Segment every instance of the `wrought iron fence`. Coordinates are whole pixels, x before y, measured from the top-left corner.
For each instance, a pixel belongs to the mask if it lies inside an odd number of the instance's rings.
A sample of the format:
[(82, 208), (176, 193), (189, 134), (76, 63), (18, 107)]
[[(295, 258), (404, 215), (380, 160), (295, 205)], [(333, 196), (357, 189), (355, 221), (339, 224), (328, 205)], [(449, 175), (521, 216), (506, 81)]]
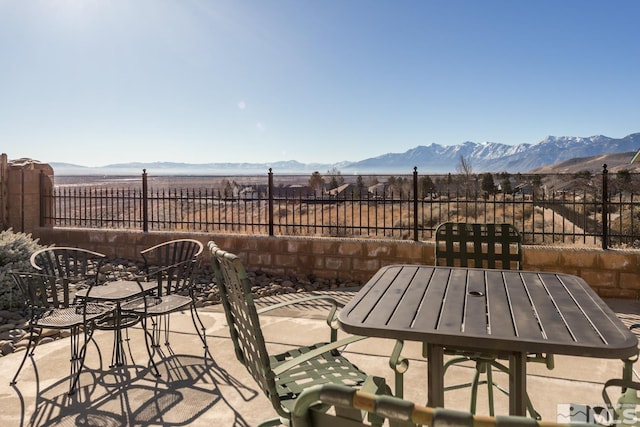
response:
[(141, 179), (110, 179), (109, 184), (91, 185), (56, 185), (52, 192), (42, 191), (41, 222), (60, 227), (81, 227), (176, 231), (246, 233), (272, 235), (301, 235), (430, 240), (437, 224), (447, 221), (488, 222), (509, 222), (520, 230), (526, 244), (577, 244), (587, 246), (640, 246), (639, 201), (633, 190), (640, 188), (639, 177), (625, 174), (610, 178), (605, 165), (601, 174), (535, 175), (482, 174), (478, 175), (419, 175), (416, 168), (412, 174), (401, 176), (363, 176), (319, 175), (305, 176), (287, 175), (275, 176), (270, 169), (267, 176), (149, 178), (144, 170)]

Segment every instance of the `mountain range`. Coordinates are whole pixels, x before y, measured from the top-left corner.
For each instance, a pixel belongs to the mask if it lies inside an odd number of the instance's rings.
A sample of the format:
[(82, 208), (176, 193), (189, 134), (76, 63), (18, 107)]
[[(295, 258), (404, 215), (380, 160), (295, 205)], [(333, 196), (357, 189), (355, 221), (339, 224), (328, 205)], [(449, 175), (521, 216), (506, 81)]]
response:
[(118, 175), (139, 174), (144, 168), (149, 173), (155, 175), (249, 175), (266, 173), (270, 168), (276, 173), (311, 173), (315, 171), (324, 172), (335, 168), (344, 174), (409, 174), (417, 166), (419, 173), (455, 173), (462, 156), (471, 165), (474, 173), (489, 172), (527, 172), (568, 160), (617, 153), (637, 152), (640, 147), (640, 133), (635, 133), (621, 138), (612, 138), (601, 135), (586, 137), (561, 137), (549, 136), (534, 144), (511, 145), (489, 142), (478, 143), (468, 142), (451, 146), (445, 146), (434, 143), (424, 146), (418, 146), (403, 153), (389, 153), (355, 162), (341, 162), (332, 164), (312, 163), (301, 163), (293, 160), (268, 163), (214, 163), (196, 164), (165, 162), (144, 163), (140, 162), (112, 164), (100, 167), (88, 167), (64, 163), (50, 163), (57, 175)]

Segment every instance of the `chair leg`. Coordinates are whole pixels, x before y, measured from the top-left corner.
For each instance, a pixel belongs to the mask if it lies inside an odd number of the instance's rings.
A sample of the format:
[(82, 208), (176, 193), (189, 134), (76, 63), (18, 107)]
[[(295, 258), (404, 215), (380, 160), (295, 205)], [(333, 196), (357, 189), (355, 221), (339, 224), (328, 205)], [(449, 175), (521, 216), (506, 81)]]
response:
[(481, 361), (477, 361), (473, 379), (471, 385), (470, 409), (470, 413), (475, 414), (477, 405), (478, 387), (480, 383), (481, 365), (480, 367)]
[(102, 353), (99, 344), (95, 339), (92, 332), (90, 339), (93, 343), (95, 347), (97, 353), (97, 357), (99, 364), (99, 370), (102, 371), (103, 369), (103, 364)]
[(168, 317), (167, 313), (162, 315), (157, 315), (149, 317), (151, 320), (152, 326), (150, 335), (152, 344), (153, 347), (158, 348), (161, 346), (161, 338), (164, 334), (164, 339), (163, 341), (165, 345), (169, 345), (168, 322)]
[[(128, 349), (129, 355), (130, 360), (134, 363), (134, 359), (130, 343), (129, 328), (128, 326), (124, 328), (124, 336), (125, 334), (124, 341)], [(124, 355), (124, 351), (123, 349), (123, 353)]]
[[(475, 415), (477, 407), (478, 387), (482, 384), (487, 384), (487, 388), (488, 406), (490, 415), (494, 417), (494, 388), (508, 395), (508, 390), (493, 382), (492, 368), (494, 367), (508, 375), (509, 369), (497, 361), (483, 358), (472, 359), (465, 357), (457, 357), (448, 361), (444, 366), (445, 373), (449, 367), (458, 363), (473, 360), (476, 362), (475, 372), (471, 383), (460, 384), (453, 386), (448, 386), (444, 391), (459, 389), (465, 387), (471, 387), (470, 407), (469, 412)], [(526, 398), (527, 411), (532, 418), (540, 420), (541, 416), (535, 409), (527, 393)], [(485, 381), (480, 380), (480, 376), (483, 372), (486, 377)]]
[[(170, 346), (170, 339), (169, 341), (170, 333), (170, 313), (163, 316), (164, 320), (164, 345), (166, 346)], [(162, 320), (159, 322), (162, 323)]]
[(17, 379), (26, 361), (27, 357), (33, 356), (35, 349), (36, 344), (34, 342), (35, 336), (34, 332), (34, 328), (30, 327), (29, 341), (25, 350), (25, 353), (21, 362), (13, 378), (10, 383), (10, 385), (14, 385), (17, 383)]
[(86, 355), (86, 349), (89, 342), (92, 339), (93, 329), (91, 328), (86, 329), (84, 333), (84, 342), (80, 346), (80, 326), (75, 326), (71, 328), (70, 344), (71, 348), (70, 373), (70, 386), (68, 394), (73, 395), (77, 389), (79, 378), (83, 368)]
[(459, 363), (466, 362), (472, 360), (467, 357), (455, 357), (446, 362), (443, 367), (443, 372), (447, 373), (446, 372), (446, 371), (449, 367)]
[(144, 335), (145, 339), (145, 344), (147, 349), (148, 357), (153, 369), (154, 375), (159, 378), (161, 375), (155, 362), (154, 358), (156, 345), (155, 344), (154, 337), (156, 329), (156, 323), (152, 318), (152, 332), (149, 332), (147, 328), (147, 317), (143, 317), (141, 321)]
[[(159, 347), (159, 336), (158, 329), (159, 331), (158, 321), (155, 316), (148, 318), (151, 322), (151, 332), (149, 336), (151, 340), (151, 346), (155, 348)], [(146, 328), (145, 326), (145, 331), (149, 331)]]
[(170, 323), (169, 325), (170, 314), (163, 314), (161, 315), (157, 315), (152, 317), (152, 338), (153, 346), (159, 348), (161, 344), (161, 337), (164, 336), (163, 342), (166, 347), (170, 345), (169, 337), (169, 333)]
[(488, 399), (489, 415), (493, 417), (495, 415), (494, 404), (494, 397), (493, 388), (494, 386), (492, 374), (492, 364), (484, 362), (486, 363), (486, 373), (485, 371), (486, 378)]
[(268, 420), (264, 421), (259, 424), (258, 423), (258, 427), (269, 427), (282, 426), (286, 426), (290, 425), (289, 421), (279, 418), (275, 418)]
[(205, 353), (205, 360), (208, 355), (213, 361), (213, 358), (209, 351), (207, 342), (206, 333), (206, 329), (198, 313), (194, 303), (191, 303), (190, 307), (192, 322), (197, 333), (199, 337), (202, 342)]

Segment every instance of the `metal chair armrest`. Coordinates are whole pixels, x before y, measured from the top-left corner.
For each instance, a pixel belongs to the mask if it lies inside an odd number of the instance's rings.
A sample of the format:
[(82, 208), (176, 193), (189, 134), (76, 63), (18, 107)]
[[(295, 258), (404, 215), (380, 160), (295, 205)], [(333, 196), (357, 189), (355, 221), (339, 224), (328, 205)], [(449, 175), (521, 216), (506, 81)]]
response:
[(367, 337), (357, 336), (349, 336), (349, 337), (329, 343), (302, 354), (273, 368), (272, 370), (275, 375), (279, 375), (303, 363), (329, 351), (336, 349), (364, 339)]
[(285, 301), (267, 306), (256, 311), (259, 315), (270, 311), (289, 306), (303, 303), (311, 301), (323, 300), (332, 304), (327, 315), (326, 322), (330, 328), (331, 334), (330, 339), (331, 343), (337, 340), (337, 332), (339, 328), (337, 320), (337, 308), (341, 305), (333, 298), (329, 296), (317, 295), (299, 298), (289, 301)]

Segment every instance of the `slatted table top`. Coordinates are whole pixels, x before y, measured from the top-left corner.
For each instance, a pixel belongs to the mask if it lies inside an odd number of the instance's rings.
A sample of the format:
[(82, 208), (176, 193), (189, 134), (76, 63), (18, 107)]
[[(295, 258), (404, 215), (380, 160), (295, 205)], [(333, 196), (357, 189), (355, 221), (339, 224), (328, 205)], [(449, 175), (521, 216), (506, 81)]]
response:
[(339, 319), (342, 328), (349, 333), (361, 335), (426, 342), (447, 347), (501, 352), (541, 352), (592, 357), (625, 359), (637, 354), (638, 340), (582, 278), (566, 274), (513, 270), (493, 270), (417, 265), (390, 265), (380, 269), (340, 312)]

